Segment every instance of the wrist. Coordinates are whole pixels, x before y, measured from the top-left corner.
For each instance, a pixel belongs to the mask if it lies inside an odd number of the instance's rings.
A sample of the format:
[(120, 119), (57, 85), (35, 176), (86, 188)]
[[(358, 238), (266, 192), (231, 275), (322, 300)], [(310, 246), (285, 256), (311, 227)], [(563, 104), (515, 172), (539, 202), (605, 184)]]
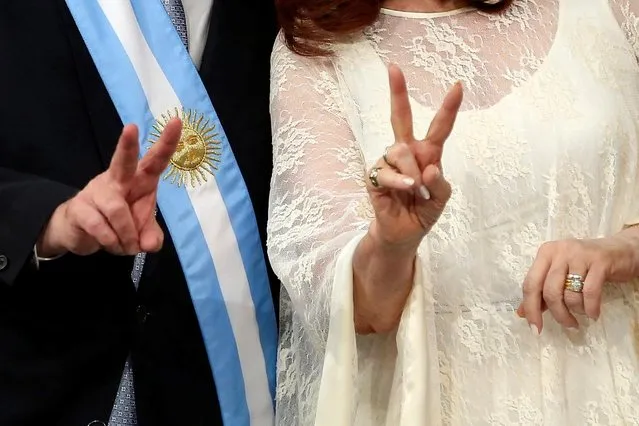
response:
[(66, 203), (64, 203), (56, 209), (49, 220), (40, 236), (35, 246), (36, 255), (41, 258), (56, 258), (64, 255), (67, 251), (62, 241), (61, 235), (62, 237), (61, 229), (64, 222)]
[(389, 248), (376, 242), (369, 234), (362, 239), (353, 259), (353, 295), (355, 328), (358, 334), (383, 333), (390, 332), (396, 328), (400, 320), (404, 307), (412, 289), (416, 251), (405, 247), (399, 249), (395, 247)]
[(415, 261), (419, 244), (414, 242), (402, 244), (391, 244), (379, 241), (373, 233), (369, 232), (360, 242), (353, 257), (353, 294), (355, 310), (355, 323), (357, 332), (361, 334), (376, 333), (383, 333), (393, 330), (398, 324), (406, 302), (413, 285)]
[(375, 251), (389, 257), (398, 258), (414, 257), (423, 239), (426, 235), (426, 233), (422, 233), (409, 237), (400, 240), (396, 240), (385, 237), (379, 230), (377, 225), (377, 221), (373, 221), (370, 226), (366, 238), (369, 240)]
[(612, 246), (617, 248), (612, 256), (618, 259), (627, 259), (626, 261), (622, 261), (620, 265), (624, 265), (620, 274), (630, 279), (633, 279), (639, 277), (639, 226), (633, 226), (632, 227), (628, 227), (610, 238), (616, 244)]

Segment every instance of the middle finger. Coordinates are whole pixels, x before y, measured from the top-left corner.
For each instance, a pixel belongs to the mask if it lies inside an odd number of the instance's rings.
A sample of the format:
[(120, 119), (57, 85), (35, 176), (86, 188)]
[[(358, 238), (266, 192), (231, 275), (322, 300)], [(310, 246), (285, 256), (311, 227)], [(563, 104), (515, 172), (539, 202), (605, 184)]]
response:
[(444, 143), (452, 131), (463, 99), (463, 91), (461, 83), (458, 82), (449, 90), (444, 99), (440, 108), (435, 115), (430, 125), (424, 141), (434, 146), (442, 148)]
[(540, 333), (543, 327), (543, 320), (542, 316), (543, 306), (543, 289), (544, 281), (550, 267), (550, 261), (542, 255), (538, 255), (526, 276), (523, 285), (523, 300), (519, 311), (525, 316), (527, 321), (536, 333)]
[(568, 265), (561, 261), (555, 261), (551, 266), (545, 279), (543, 291), (543, 297), (552, 315), (558, 323), (565, 327), (574, 328), (578, 328), (578, 322), (570, 312), (565, 303), (564, 294), (565, 283), (568, 272)]
[[(570, 289), (564, 289), (564, 298), (565, 304), (570, 312), (578, 314), (585, 314), (583, 293), (569, 290)], [(572, 262), (568, 270), (570, 274), (574, 274), (580, 276), (584, 280), (588, 273), (588, 266), (584, 263)]]
[(180, 119), (172, 118), (165, 126), (159, 139), (148, 151), (140, 161), (138, 169), (144, 173), (158, 179), (169, 163), (171, 158), (174, 154), (181, 136), (182, 128), (182, 123)]
[(463, 90), (461, 84), (457, 83), (451, 89), (446, 96), (440, 108), (435, 115), (431, 122), (425, 139), (419, 143), (416, 143), (412, 145), (417, 157), (420, 167), (424, 168), (429, 164), (434, 164), (441, 168), (441, 162), (443, 154), (444, 144), (447, 139), (452, 132), (461, 103), (463, 99)]

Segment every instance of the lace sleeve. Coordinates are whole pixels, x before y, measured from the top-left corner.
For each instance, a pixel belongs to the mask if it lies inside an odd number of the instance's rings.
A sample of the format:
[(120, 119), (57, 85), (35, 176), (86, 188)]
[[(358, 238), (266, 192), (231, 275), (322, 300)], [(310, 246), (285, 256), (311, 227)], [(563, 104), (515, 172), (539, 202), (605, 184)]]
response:
[[(440, 388), (426, 371), (437, 366), (434, 329), (426, 319), (426, 297), (421, 285), (414, 286), (397, 332), (383, 335), (357, 336), (353, 330), (352, 255), (374, 216), (365, 185), (366, 162), (357, 138), (359, 128), (348, 98), (331, 59), (303, 58), (292, 53), (278, 39), (272, 57), (271, 100), (274, 152), (274, 169), (271, 187), (268, 233), (268, 253), (273, 268), (283, 284), (278, 364), (277, 425), (385, 424), (386, 413), (397, 413), (404, 408), (415, 421), (401, 424), (416, 425), (426, 424), (424, 410), (439, 410), (440, 402), (427, 391)], [(395, 391), (391, 397), (384, 392), (392, 386), (411, 388), (410, 395)], [(421, 262), (416, 262), (415, 283), (423, 284)], [(368, 383), (360, 387), (355, 383)]]
[(639, 58), (639, 0), (610, 0), (614, 12), (621, 26), (627, 37), (628, 41), (632, 46), (636, 56)]
[[(610, 0), (612, 9), (634, 52), (639, 62), (639, 0)], [(631, 177), (635, 189), (632, 193), (631, 199), (628, 204), (627, 212), (624, 216), (624, 222), (626, 226), (633, 226), (639, 223), (639, 182), (639, 175)], [(639, 154), (633, 150), (628, 156), (635, 161), (639, 161)]]
[(274, 169), (271, 187), (268, 234), (268, 254), (274, 270), (280, 279), (292, 304), (292, 310), (306, 337), (318, 351), (323, 351), (329, 323), (329, 309), (335, 262), (342, 249), (368, 227), (372, 214), (363, 178), (365, 167), (363, 157), (344, 114), (333, 66), (330, 59), (305, 58), (295, 55), (278, 39), (272, 57), (271, 108), (274, 150)]

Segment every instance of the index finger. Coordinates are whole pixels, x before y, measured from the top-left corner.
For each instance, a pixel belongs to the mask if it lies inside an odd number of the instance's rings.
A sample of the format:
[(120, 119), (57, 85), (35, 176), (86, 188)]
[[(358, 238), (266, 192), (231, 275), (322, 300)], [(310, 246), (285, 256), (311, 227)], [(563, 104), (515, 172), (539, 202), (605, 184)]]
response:
[(396, 142), (406, 143), (414, 140), (412, 110), (410, 104), (406, 82), (405, 78), (400, 68), (396, 64), (391, 64), (388, 69), (389, 75), (391, 111), (391, 123)]
[(523, 288), (523, 299), (521, 312), (524, 314), (528, 322), (536, 333), (540, 333), (543, 326), (542, 312), (543, 296), (543, 286), (545, 278), (551, 265), (550, 261), (544, 258), (537, 257), (533, 263), (524, 281)]
[(431, 122), (426, 136), (424, 140), (428, 143), (437, 145), (443, 147), (444, 143), (452, 131), (457, 115), (463, 99), (463, 89), (461, 83), (457, 82), (449, 91), (445, 97), (440, 108)]
[(126, 125), (123, 129), (109, 167), (109, 171), (115, 180), (120, 183), (124, 183), (133, 178), (137, 169), (139, 152), (138, 131), (137, 126), (133, 125)]
[(152, 146), (139, 163), (139, 167), (142, 172), (159, 177), (168, 165), (176, 149), (181, 136), (182, 126), (181, 120), (177, 118), (172, 118), (165, 126), (159, 139)]

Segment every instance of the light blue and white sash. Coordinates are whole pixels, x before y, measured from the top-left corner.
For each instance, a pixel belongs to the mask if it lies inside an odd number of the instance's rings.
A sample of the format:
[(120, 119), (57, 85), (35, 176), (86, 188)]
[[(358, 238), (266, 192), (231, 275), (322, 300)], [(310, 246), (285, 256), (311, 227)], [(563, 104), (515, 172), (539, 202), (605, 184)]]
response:
[(158, 190), (158, 206), (164, 217), (177, 250), (197, 315), (218, 392), (224, 423), (229, 426), (258, 425), (273, 425), (277, 334), (275, 316), (261, 243), (251, 202), (242, 176), (221, 125), (196, 68), (159, 0), (67, 0), (68, 6), (123, 122), (136, 124), (140, 130), (141, 155), (157, 140), (164, 124), (172, 117), (179, 116), (184, 124), (182, 139)]

